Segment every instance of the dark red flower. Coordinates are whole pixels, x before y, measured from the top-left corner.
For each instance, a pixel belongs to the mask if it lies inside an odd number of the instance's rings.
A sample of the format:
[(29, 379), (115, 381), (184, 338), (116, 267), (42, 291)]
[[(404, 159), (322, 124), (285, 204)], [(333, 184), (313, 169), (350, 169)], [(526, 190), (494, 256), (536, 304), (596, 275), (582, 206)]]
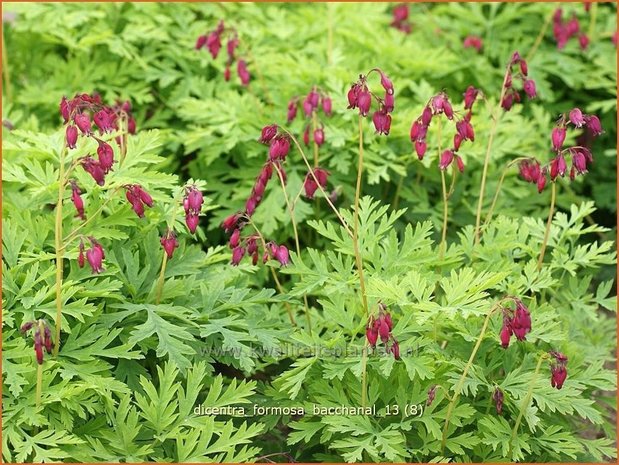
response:
[(274, 124), (263, 127), (261, 132), (261, 136), (259, 140), (261, 143), (266, 144), (270, 143), (273, 138), (277, 135), (278, 131), (278, 126), (277, 124)]
[(66, 137), (67, 147), (71, 149), (75, 149), (78, 136), (78, 131), (76, 127), (72, 125), (68, 125), (66, 129)]
[(166, 254), (168, 259), (172, 259), (174, 251), (179, 245), (175, 234), (172, 230), (168, 229), (165, 235), (161, 237), (160, 242)]
[(250, 74), (247, 68), (247, 64), (246, 64), (245, 60), (239, 60), (237, 63), (237, 73), (240, 79), (243, 86), (248, 86), (250, 81)]
[(86, 251), (86, 257), (92, 269), (93, 273), (97, 274), (103, 271), (102, 262), (105, 256), (102, 246), (96, 241), (91, 239), (92, 244), (91, 249)]

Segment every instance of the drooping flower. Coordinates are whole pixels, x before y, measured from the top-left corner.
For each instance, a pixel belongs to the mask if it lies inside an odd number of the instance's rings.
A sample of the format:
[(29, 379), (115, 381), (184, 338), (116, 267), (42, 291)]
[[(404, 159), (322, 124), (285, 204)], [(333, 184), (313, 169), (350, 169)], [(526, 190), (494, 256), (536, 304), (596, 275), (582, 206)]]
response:
[(504, 397), (503, 391), (498, 387), (494, 391), (493, 395), (493, 399), (495, 403), (496, 410), (498, 415), (501, 415), (502, 413)]
[(474, 48), (478, 53), (482, 51), (483, 45), (483, 41), (480, 36), (470, 35), (463, 40), (463, 47), (466, 48)]
[(556, 152), (560, 151), (563, 145), (564, 141), (566, 137), (566, 127), (556, 127), (552, 130), (551, 139), (552, 143), (552, 147)]
[(554, 351), (548, 352), (554, 359), (551, 363), (551, 386), (557, 389), (561, 389), (567, 377), (567, 373), (566, 366), (568, 359), (564, 354)]
[(79, 113), (74, 116), (74, 120), (75, 124), (80, 130), (83, 134), (87, 135), (91, 135), (91, 124), (90, 119), (88, 115), (84, 113)]
[(66, 129), (66, 137), (67, 147), (71, 149), (75, 149), (78, 136), (78, 131), (76, 127), (72, 125), (68, 125)]
[(77, 184), (74, 180), (71, 180), (72, 196), (72, 201), (77, 211), (76, 216), (85, 221), (84, 205), (83, 200), (81, 197), (81, 191)]
[(374, 112), (373, 117), (373, 123), (375, 127), (377, 134), (389, 135), (391, 123), (391, 115), (387, 113), (386, 108), (383, 107), (379, 110)]
[(174, 251), (179, 245), (174, 232), (170, 229), (168, 229), (165, 234), (161, 237), (160, 242), (167, 256), (168, 260), (173, 258)]
[(112, 147), (108, 144), (102, 140), (98, 140), (98, 145), (97, 152), (99, 164), (106, 175), (110, 171), (113, 165), (114, 161), (114, 153)]
[(105, 182), (105, 172), (98, 161), (94, 160), (91, 156), (87, 156), (82, 158), (80, 162), (85, 171), (89, 173), (93, 178), (98, 185), (102, 186)]
[(86, 251), (86, 258), (88, 262), (92, 269), (93, 273), (97, 274), (103, 271), (102, 262), (105, 257), (104, 251), (100, 243), (95, 240), (91, 238), (91, 248)]
[(573, 108), (569, 113), (569, 119), (572, 124), (574, 124), (574, 126), (578, 128), (582, 127), (586, 123), (582, 112), (579, 108)]
[(233, 249), (232, 256), (231, 264), (234, 266), (237, 266), (245, 255), (245, 248), (241, 247), (237, 247)]
[(277, 124), (271, 124), (273, 125), (268, 125), (262, 128), (261, 135), (260, 139), (259, 140), (261, 143), (266, 144), (270, 143), (272, 139), (276, 136), (278, 132), (278, 128)]
[(239, 60), (237, 63), (237, 73), (243, 86), (248, 86), (250, 81), (250, 74), (247, 68), (247, 63), (243, 60)]

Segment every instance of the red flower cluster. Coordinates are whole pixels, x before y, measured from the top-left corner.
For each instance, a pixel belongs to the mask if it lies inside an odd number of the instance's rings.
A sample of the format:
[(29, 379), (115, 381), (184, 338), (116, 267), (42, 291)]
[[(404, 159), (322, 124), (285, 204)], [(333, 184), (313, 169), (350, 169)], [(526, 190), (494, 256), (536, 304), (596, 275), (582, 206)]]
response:
[(569, 170), (569, 176), (572, 181), (577, 174), (583, 174), (587, 172), (588, 165), (594, 161), (591, 151), (585, 146), (574, 146), (563, 149), (563, 145), (567, 134), (567, 129), (571, 124), (576, 128), (586, 128), (595, 138), (603, 132), (598, 116), (585, 114), (578, 108), (574, 108), (567, 114), (562, 114), (551, 134), (551, 147), (555, 155), (547, 166), (543, 166), (536, 160), (532, 158), (521, 162), (519, 166), (521, 176), (525, 181), (536, 184), (540, 193), (546, 185), (546, 175), (550, 173), (550, 180), (555, 181), (558, 176), (564, 177), (568, 170), (566, 155), (571, 157), (571, 166)]
[(314, 175), (313, 177), (311, 172), (309, 172), (307, 174), (304, 181), (304, 187), (306, 198), (313, 199), (315, 193), (319, 186), (324, 189), (326, 186), (328, 181), (329, 171), (321, 168), (313, 168)]
[[(447, 95), (443, 91), (430, 99), (426, 105), (420, 117), (413, 121), (410, 132), (411, 143), (412, 141), (419, 159), (422, 160), (426, 152), (427, 148), (426, 136), (433, 117), (444, 114), (448, 120), (453, 121), (456, 116)], [(442, 151), (439, 161), (439, 168), (443, 170), (447, 169), (455, 159), (458, 168), (462, 173), (464, 170), (464, 164), (461, 157), (457, 154), (462, 142), (468, 140), (473, 142), (475, 138), (474, 129), (471, 123), (473, 105), (478, 95), (479, 91), (470, 85), (464, 93), (464, 109), (466, 112), (463, 118), (455, 121), (456, 131), (453, 140), (453, 148)]]
[[(322, 108), (323, 113), (329, 117), (332, 113), (332, 100), (324, 91), (314, 86), (308, 94), (302, 101), (302, 106), (305, 117), (311, 120), (316, 115), (317, 117), (319, 108)], [(301, 97), (295, 96), (288, 102), (287, 117), (287, 122), (290, 123), (296, 118), (298, 106), (301, 101)], [(324, 134), (324, 126), (320, 120), (320, 127), (317, 127), (312, 134), (314, 142), (319, 146), (323, 144), (325, 139)], [(311, 124), (309, 121), (305, 126), (303, 134), (303, 141), (307, 147), (310, 143), (310, 136)]]
[(33, 328), (34, 328), (33, 336), (34, 346), (37, 362), (40, 366), (43, 362), (44, 353), (43, 348), (49, 354), (51, 354), (54, 345), (52, 340), (50, 327), (45, 320), (34, 320), (22, 324), (20, 330), (24, 335)]
[(145, 205), (149, 207), (153, 207), (153, 200), (151, 196), (138, 184), (131, 184), (123, 186), (126, 190), (126, 196), (127, 200), (132, 204), (132, 208), (139, 218), (143, 218), (145, 210)]
[(522, 89), (529, 99), (534, 99), (537, 95), (535, 81), (528, 78), (528, 66), (526, 61), (520, 57), (519, 52), (514, 52), (511, 59), (504, 86), (505, 90), (501, 105), (505, 111), (509, 111), (512, 107), (514, 103), (518, 103), (522, 100), (519, 91), (514, 88), (512, 79), (514, 71), (514, 67), (518, 65), (516, 72), (516, 77), (520, 79), (522, 83)]
[[(400, 360), (399, 344), (398, 342), (392, 333), (393, 324), (391, 316), (384, 304), (379, 303), (379, 316), (375, 319), (373, 315), (370, 316), (366, 329), (366, 337), (370, 346), (375, 349), (379, 337), (384, 344), (387, 352), (391, 352), (396, 360)], [(390, 348), (389, 344), (390, 340), (392, 343)]]
[(187, 186), (185, 189), (185, 196), (183, 200), (183, 205), (185, 212), (185, 216), (186, 224), (190, 232), (194, 234), (197, 228), (199, 221), (199, 216), (204, 201), (202, 193), (194, 186)]
[(518, 341), (522, 341), (526, 339), (526, 335), (531, 329), (531, 316), (529, 311), (525, 305), (518, 299), (513, 299), (517, 307), (513, 311), (511, 308), (503, 307), (503, 325), (500, 334), (501, 346), (506, 349), (509, 345), (511, 336), (514, 335)]
[(412, 27), (408, 19), (409, 17), (409, 6), (406, 4), (401, 4), (393, 8), (392, 13), (393, 19), (390, 25), (395, 28), (406, 34), (410, 34)]
[[(230, 80), (231, 73), (230, 68), (237, 59), (236, 50), (240, 43), (236, 29), (232, 28), (226, 28), (223, 21), (220, 21), (216, 29), (207, 34), (198, 37), (195, 45), (195, 49), (200, 51), (203, 47), (207, 48), (213, 59), (216, 59), (222, 46), (222, 39), (226, 33), (228, 38), (226, 47), (227, 55), (226, 67), (224, 73), (224, 77), (226, 81)], [(247, 68), (247, 62), (243, 59), (238, 59), (237, 64), (237, 74), (243, 86), (247, 86), (250, 81), (250, 74)]]
[[(232, 264), (237, 266), (245, 255), (251, 255), (253, 264), (257, 264), (260, 254), (257, 240), (260, 236), (252, 235), (242, 238), (241, 231), (247, 224), (262, 200), (267, 186), (275, 171), (280, 172), (285, 184), (286, 176), (283, 164), (290, 150), (290, 141), (288, 135), (280, 132), (277, 124), (263, 127), (259, 142), (269, 146), (268, 158), (257, 177), (249, 197), (246, 202), (244, 211), (236, 212), (225, 219), (221, 225), (225, 232), (230, 234), (229, 245), (232, 249)], [(278, 261), (285, 267), (289, 261), (288, 249), (282, 245), (278, 245), (273, 242), (264, 243), (262, 253), (263, 263), (267, 262), (270, 257)]]
[(551, 363), (551, 386), (557, 389), (561, 389), (567, 377), (567, 373), (566, 366), (568, 359), (564, 354), (554, 351), (548, 352), (554, 359)]
[[(103, 272), (102, 262), (105, 257), (105, 254), (102, 245), (92, 237), (88, 237), (91, 244), (91, 248), (86, 251), (85, 255), (86, 259), (91, 267), (93, 273), (97, 274)], [(81, 269), (85, 264), (84, 253), (84, 245), (83, 240), (80, 242), (78, 260), (78, 265)]]
[[(129, 102), (117, 103), (113, 106), (107, 106), (102, 103), (101, 98), (98, 94), (89, 95), (84, 93), (76, 95), (73, 99), (68, 100), (64, 96), (59, 104), (60, 112), (66, 125), (66, 140), (68, 148), (75, 149), (79, 134), (94, 138), (98, 143), (97, 154), (98, 160), (89, 155), (80, 160), (81, 165), (93, 178), (98, 185), (103, 185), (105, 176), (112, 168), (114, 161), (112, 147), (106, 142), (94, 135), (92, 126), (91, 117), (98, 129), (99, 135), (119, 130), (119, 124), (121, 116), (127, 120), (127, 131), (131, 134), (135, 134), (136, 128), (135, 120), (131, 114), (131, 106)], [(118, 136), (116, 140), (120, 146), (121, 136)]]
[(468, 35), (463, 41), (463, 47), (466, 48), (475, 48), (478, 53), (482, 51), (483, 46), (483, 42), (481, 38), (481, 37), (474, 35)]
[[(370, 111), (373, 97), (379, 105), (378, 110), (374, 112), (372, 119), (377, 133), (388, 135), (390, 130), (391, 122), (391, 113), (394, 108), (394, 90), (392, 82), (383, 71), (375, 67), (366, 75), (360, 75), (358, 81), (352, 85), (347, 95), (349, 105), (347, 109), (353, 109), (358, 108), (360, 113), (363, 117), (367, 116)], [(383, 99), (370, 91), (367, 85), (367, 78), (374, 71), (380, 74), (381, 79), (380, 83), (386, 93)]]
[(574, 13), (570, 19), (566, 21), (563, 18), (563, 10), (560, 8), (555, 11), (553, 18), (553, 33), (558, 49), (563, 49), (569, 40), (574, 36), (578, 36), (580, 48), (583, 50), (587, 49), (590, 41), (588, 37), (585, 33), (580, 31), (580, 24)]

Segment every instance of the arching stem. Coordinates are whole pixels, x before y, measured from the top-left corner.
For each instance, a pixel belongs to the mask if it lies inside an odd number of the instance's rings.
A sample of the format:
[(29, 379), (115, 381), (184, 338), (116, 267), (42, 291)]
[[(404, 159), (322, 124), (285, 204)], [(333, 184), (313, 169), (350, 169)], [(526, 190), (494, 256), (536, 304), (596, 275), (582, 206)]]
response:
[(63, 229), (63, 200), (66, 183), (65, 176), (65, 157), (67, 148), (63, 147), (60, 152), (59, 159), (58, 192), (56, 208), (55, 225), (56, 280), (55, 285), (55, 292), (56, 296), (55, 300), (56, 306), (55, 329), (55, 336), (53, 352), (54, 357), (57, 357), (60, 346), (60, 339), (62, 319), (62, 294), (63, 272), (63, 253), (64, 251), (62, 239)]
[(538, 272), (541, 271), (542, 266), (547, 245), (550, 233), (551, 226), (554, 212), (556, 197), (556, 181), (551, 183), (551, 199), (548, 217), (543, 241), (539, 257), (537, 266)]

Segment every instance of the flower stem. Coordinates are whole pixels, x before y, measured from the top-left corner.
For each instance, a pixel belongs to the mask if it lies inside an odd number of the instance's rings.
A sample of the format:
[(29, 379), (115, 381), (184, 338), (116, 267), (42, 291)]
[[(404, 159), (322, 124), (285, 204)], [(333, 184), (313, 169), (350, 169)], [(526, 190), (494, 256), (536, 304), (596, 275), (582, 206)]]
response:
[(596, 23), (598, 6), (596, 2), (591, 3), (590, 18), (588, 33), (588, 37), (592, 42), (594, 39), (595, 29)]
[(456, 403), (459, 398), (461, 390), (469, 370), (471, 367), (476, 354), (480, 346), (488, 326), (491, 317), (505, 299), (502, 299), (493, 306), (488, 313), (485, 319), (479, 336), (467, 363), (459, 380), (455, 388), (453, 396), (448, 406), (445, 422), (442, 433), (441, 450), (444, 453), (450, 421), (451, 416)]
[(537, 266), (538, 272), (541, 270), (548, 241), (554, 212), (556, 197), (556, 182), (552, 182), (551, 191), (551, 200), (547, 222), (543, 241), (539, 257)]
[[(257, 233), (260, 240), (262, 244), (264, 250), (268, 249), (267, 248), (266, 242), (262, 234), (255, 223), (248, 217), (248, 221)], [(281, 295), (287, 295), (273, 268), (269, 267), (271, 271), (272, 276), (276, 284), (276, 286)], [(297, 325), (293, 315), (292, 310), (288, 302), (284, 302), (288, 315), (292, 325), (295, 326)]]
[(167, 261), (168, 259), (167, 254), (164, 249), (163, 253), (163, 257), (162, 262), (161, 269), (157, 283), (156, 291), (155, 296), (155, 304), (159, 305), (163, 288), (165, 279), (165, 273), (167, 265)]
[(318, 189), (320, 190), (328, 204), (334, 212), (344, 228), (352, 238), (353, 234), (347, 223), (330, 200), (329, 196), (321, 185), (315, 174), (315, 173), (298, 141), (294, 136), (294, 135), (287, 130), (283, 128), (282, 129), (291, 139), (294, 143), (307, 167), (310, 174), (317, 185)]
[(508, 458), (512, 459), (513, 446), (513, 442), (515, 438), (522, 419), (525, 412), (529, 404), (532, 397), (533, 391), (541, 366), (543, 361), (547, 358), (547, 354), (545, 353), (540, 356), (535, 371), (532, 378), (526, 395), (520, 407), (519, 414), (514, 425), (509, 443), (509, 447)]
[(552, 19), (554, 14), (554, 10), (547, 15), (546, 19), (539, 32), (531, 49), (526, 57), (526, 61), (530, 63), (530, 61), (537, 50), (543, 39), (545, 35), (547, 29)]
[[(285, 200), (290, 216), (293, 228), (295, 243), (296, 251), (299, 258), (301, 257), (301, 252), (299, 239), (296, 221), (294, 215), (294, 210), (289, 200), (286, 189), (286, 185), (284, 180), (283, 175), (279, 167), (275, 164), (272, 164), (278, 175), (281, 185)], [(311, 318), (309, 310), (308, 300), (306, 294), (303, 295), (304, 305), (304, 309), (307, 321), (308, 329), (309, 334), (312, 335), (311, 322)]]
[(37, 408), (41, 405), (42, 385), (43, 369), (43, 365), (37, 363), (36, 385), (35, 404)]
[(506, 68), (499, 99), (496, 110), (492, 116), (492, 124), (488, 141), (484, 162), (481, 181), (479, 198), (476, 215), (475, 238), (475, 244), (479, 243), (480, 237), (480, 228), (481, 212), (483, 205), (486, 181), (489, 163), (493, 140), (495, 135), (501, 110), (501, 106), (506, 90), (506, 85), (510, 71), (510, 64)]
[(57, 356), (59, 352), (62, 315), (62, 292), (63, 270), (63, 255), (64, 249), (62, 240), (63, 228), (63, 201), (65, 186), (66, 185), (64, 173), (65, 168), (64, 164), (66, 151), (66, 147), (63, 147), (60, 152), (59, 159), (58, 192), (58, 197), (56, 206), (55, 229), (56, 274), (55, 290), (56, 298), (55, 336), (55, 342), (52, 355)]
[(440, 249), (440, 259), (442, 259), (446, 248), (446, 236), (447, 232), (448, 212), (448, 195), (446, 187), (445, 173), (443, 169), (441, 171), (442, 190), (443, 196), (443, 214), (442, 235)]
[[(314, 139), (313, 147), (314, 163), (314, 168), (318, 168), (318, 161), (319, 149), (318, 145)], [(312, 138), (317, 128), (316, 113), (316, 111), (312, 111)]]
[(4, 26), (2, 28), (2, 67), (4, 78), (4, 87), (8, 104), (12, 102), (12, 87), (10, 77), (10, 69), (8, 59), (7, 49), (5, 41)]
[[(361, 296), (364, 312), (364, 316), (367, 317), (368, 311), (367, 295), (366, 294), (362, 259), (359, 247), (359, 208), (361, 189), (361, 185), (363, 170), (363, 118), (360, 114), (358, 119), (359, 139), (359, 155), (353, 217), (353, 235), (352, 239), (355, 255), (356, 265), (359, 275)], [(362, 371), (361, 402), (363, 407), (365, 406), (367, 393), (367, 354), (365, 345), (363, 351)]]
[(527, 159), (527, 157), (519, 157), (509, 162), (506, 166), (501, 176), (494, 195), (493, 200), (490, 207), (483, 225), (481, 230), (485, 230), (491, 219), (499, 196), (502, 185), (509, 169), (515, 164), (523, 160)]

